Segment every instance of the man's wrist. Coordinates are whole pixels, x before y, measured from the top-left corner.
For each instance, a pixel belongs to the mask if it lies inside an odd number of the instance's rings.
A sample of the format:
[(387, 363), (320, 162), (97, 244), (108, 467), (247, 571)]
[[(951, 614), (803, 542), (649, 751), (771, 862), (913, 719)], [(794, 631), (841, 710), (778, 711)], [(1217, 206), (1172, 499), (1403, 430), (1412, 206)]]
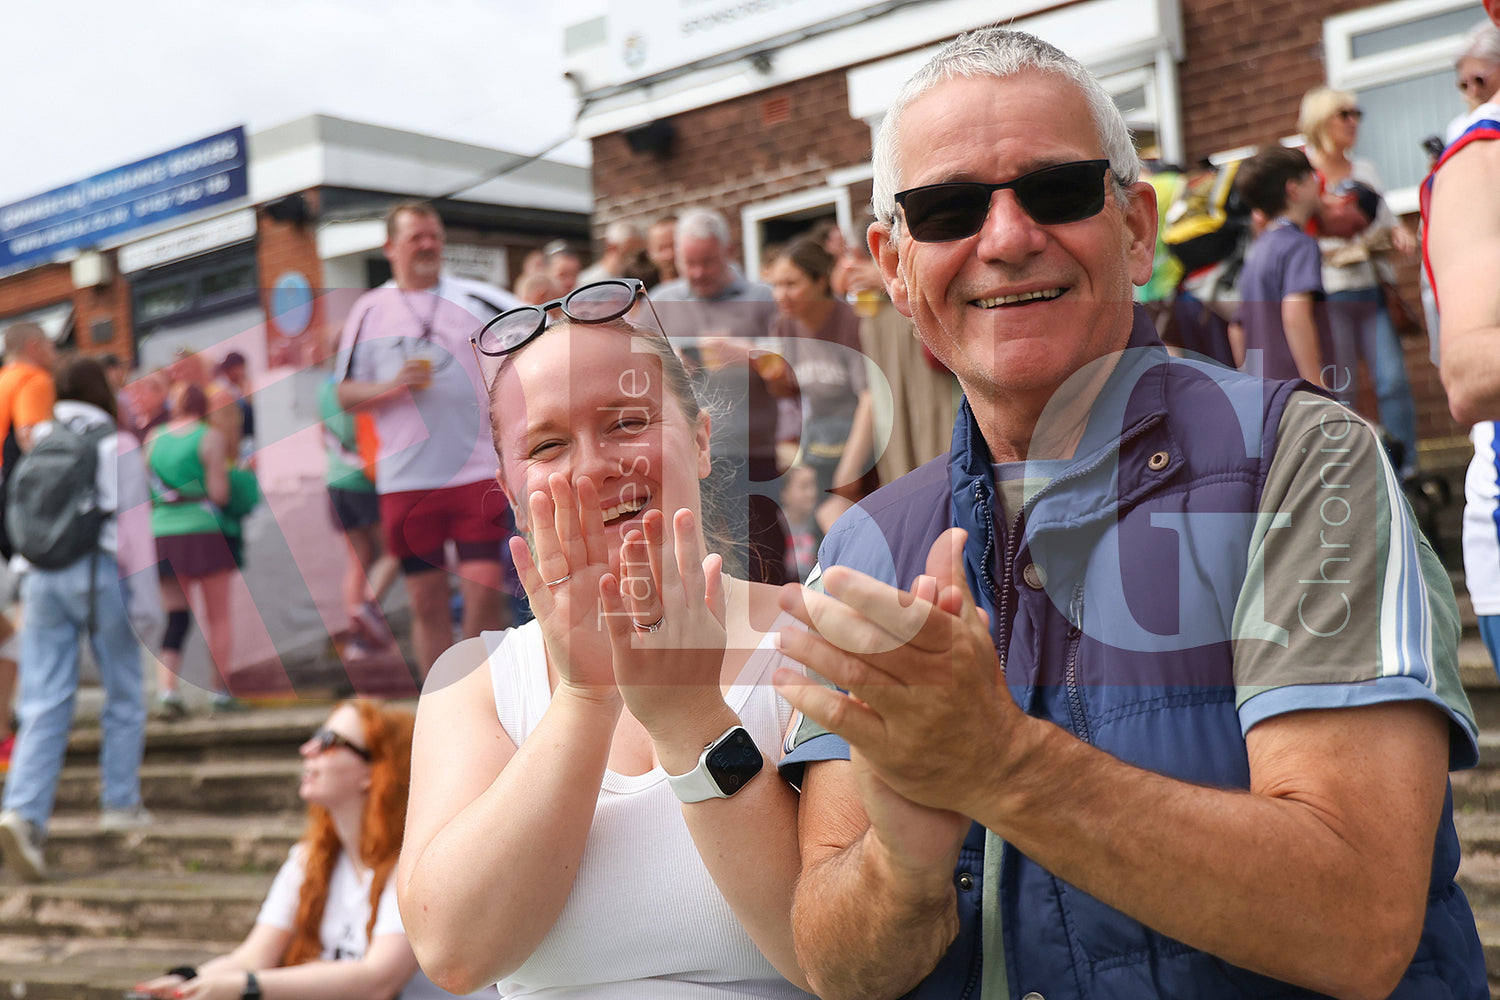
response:
[(242, 994), (241, 1000), (263, 1000), (262, 992), (257, 978), (254, 972), (246, 970), (246, 982)]

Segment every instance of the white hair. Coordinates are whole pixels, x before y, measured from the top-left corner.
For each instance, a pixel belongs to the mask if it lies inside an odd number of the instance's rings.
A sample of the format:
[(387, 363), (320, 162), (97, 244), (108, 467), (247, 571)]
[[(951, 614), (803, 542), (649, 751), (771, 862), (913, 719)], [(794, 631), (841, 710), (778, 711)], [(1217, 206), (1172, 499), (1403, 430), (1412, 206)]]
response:
[(1486, 64), (1500, 64), (1500, 30), (1488, 19), (1475, 25), (1464, 37), (1464, 45), (1455, 59), (1455, 66), (1465, 58), (1474, 58)]
[(695, 207), (687, 210), (678, 217), (675, 233), (676, 246), (680, 247), (688, 239), (714, 239), (723, 247), (728, 248), (731, 243), (730, 231), (727, 223), (720, 213), (707, 208)]
[(640, 229), (634, 224), (624, 220), (617, 220), (606, 227), (604, 234), (604, 241), (607, 246), (623, 247), (630, 243), (641, 239)]
[(1127, 125), (1111, 97), (1084, 66), (1054, 46), (1029, 34), (999, 27), (987, 27), (962, 34), (946, 44), (908, 80), (886, 114), (873, 148), (873, 207), (877, 220), (895, 232), (896, 218), (894, 195), (902, 186), (899, 158), (900, 120), (907, 107), (938, 85), (956, 78), (1009, 78), (1028, 71), (1058, 75), (1074, 83), (1083, 94), (1104, 152), (1110, 162), (1117, 195), (1124, 196), (1123, 186), (1136, 183), (1141, 166)]

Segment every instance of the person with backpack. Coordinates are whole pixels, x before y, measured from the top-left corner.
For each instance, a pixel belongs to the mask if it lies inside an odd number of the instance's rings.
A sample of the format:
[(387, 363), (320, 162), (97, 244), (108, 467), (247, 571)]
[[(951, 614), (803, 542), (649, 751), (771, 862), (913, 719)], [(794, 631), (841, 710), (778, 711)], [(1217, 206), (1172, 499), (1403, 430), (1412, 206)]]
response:
[(106, 695), (101, 720), (101, 828), (119, 830), (143, 826), (152, 819), (142, 804), (139, 775), (147, 716), (139, 645), (160, 627), (161, 611), (144, 468), (133, 438), (116, 431), (117, 404), (102, 365), (89, 357), (64, 358), (54, 374), (57, 397), (51, 420), (36, 427), (32, 449), (7, 470), (10, 483), (7, 517), (15, 549), (31, 564), (21, 586), (26, 615), (22, 630), (20, 728), (0, 812), (0, 850), (11, 869), (29, 882), (45, 877), (44, 843), (69, 734), (79, 680), (79, 641), (87, 635)]
[[(8, 561), (12, 552), (5, 530), (4, 515), (6, 492), (5, 465), (14, 463), (30, 445), (34, 428), (49, 417), (54, 401), (51, 369), (56, 358), (55, 347), (43, 328), (34, 322), (23, 321), (11, 324), (4, 332), (4, 364), (0, 368), (0, 557)], [(15, 629), (11, 619), (20, 609), (14, 598), (14, 582), (0, 569), (0, 668), (0, 732), (6, 734), (0, 740), (0, 774), (7, 770), (14, 747), (14, 728), (11, 709), (17, 674)]]

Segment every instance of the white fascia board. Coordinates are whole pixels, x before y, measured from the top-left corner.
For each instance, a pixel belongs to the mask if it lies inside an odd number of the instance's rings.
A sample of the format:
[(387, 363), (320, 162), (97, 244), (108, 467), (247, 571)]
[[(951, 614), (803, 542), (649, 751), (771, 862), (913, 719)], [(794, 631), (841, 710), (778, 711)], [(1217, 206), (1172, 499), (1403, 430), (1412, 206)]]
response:
[(380, 219), (330, 222), (320, 225), (317, 230), (316, 241), (318, 255), (321, 260), (326, 260), (373, 251), (383, 247), (386, 238), (384, 221)]
[(565, 211), (590, 211), (593, 203), (589, 169), (546, 159), (526, 162), (496, 180), (480, 180), (523, 159), (514, 152), (320, 115), (314, 115), (283, 124), (251, 137), (250, 199), (259, 204), (291, 193), (325, 185), (430, 197), (447, 194), (465, 185), (464, 199)]
[(261, 204), (295, 193), (322, 186), (326, 182), (322, 147), (311, 146), (283, 151), (263, 158), (252, 157), (249, 167), (249, 195), (252, 203)]
[[(652, 85), (639, 87), (600, 101), (584, 111), (576, 126), (579, 137), (591, 138), (644, 124), (662, 117), (729, 100), (772, 87), (885, 56), (897, 47), (938, 41), (962, 31), (1025, 14), (1049, 4), (1048, 0), (936, 0), (901, 9), (878, 18), (773, 50), (770, 73), (755, 71), (748, 59), (687, 73)], [(569, 67), (588, 77), (591, 49), (572, 57)]]
[[(1089, 0), (1014, 23), (1014, 27), (1031, 33), (1063, 49), (1099, 76), (1152, 65), (1165, 40), (1161, 33), (1163, 20), (1157, 0)], [(939, 45), (931, 46), (851, 69), (848, 74), (850, 117), (866, 120), (883, 115), (912, 74), (938, 51)]]
[[(764, 74), (754, 68), (748, 59), (691, 72), (599, 100), (582, 113), (576, 131), (581, 138), (593, 138), (844, 67), (857, 67), (911, 45), (936, 44), (962, 31), (1007, 20), (1056, 43), (1099, 73), (1148, 62), (1166, 43), (1179, 56), (1183, 45), (1175, 0), (1083, 0), (1032, 18), (1028, 16), (1054, 5), (1047, 0), (936, 0), (900, 9), (882, 17), (772, 50), (770, 70)], [(932, 53), (928, 51), (894, 56), (905, 69), (901, 82)], [(589, 50), (575, 55), (569, 65), (587, 77)]]
[(423, 197), (433, 197), (452, 194), (466, 201), (585, 213), (592, 211), (592, 193), (587, 171), (580, 169), (572, 183), (557, 184), (526, 177), (524, 169), (498, 178), (483, 180), (483, 172), (466, 165), (457, 165), (374, 151), (332, 148), (327, 150), (326, 184)]

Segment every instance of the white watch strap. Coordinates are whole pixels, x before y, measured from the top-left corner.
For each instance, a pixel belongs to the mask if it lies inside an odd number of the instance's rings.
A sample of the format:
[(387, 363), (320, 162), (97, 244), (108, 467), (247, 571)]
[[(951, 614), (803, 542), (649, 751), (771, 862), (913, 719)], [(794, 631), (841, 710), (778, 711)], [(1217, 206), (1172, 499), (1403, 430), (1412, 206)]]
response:
[(701, 802), (711, 798), (726, 798), (730, 797), (721, 791), (709, 772), (708, 763), (709, 754), (725, 739), (741, 727), (741, 723), (736, 723), (708, 744), (702, 752), (695, 768), (684, 774), (667, 776), (669, 784), (679, 800), (685, 804)]

